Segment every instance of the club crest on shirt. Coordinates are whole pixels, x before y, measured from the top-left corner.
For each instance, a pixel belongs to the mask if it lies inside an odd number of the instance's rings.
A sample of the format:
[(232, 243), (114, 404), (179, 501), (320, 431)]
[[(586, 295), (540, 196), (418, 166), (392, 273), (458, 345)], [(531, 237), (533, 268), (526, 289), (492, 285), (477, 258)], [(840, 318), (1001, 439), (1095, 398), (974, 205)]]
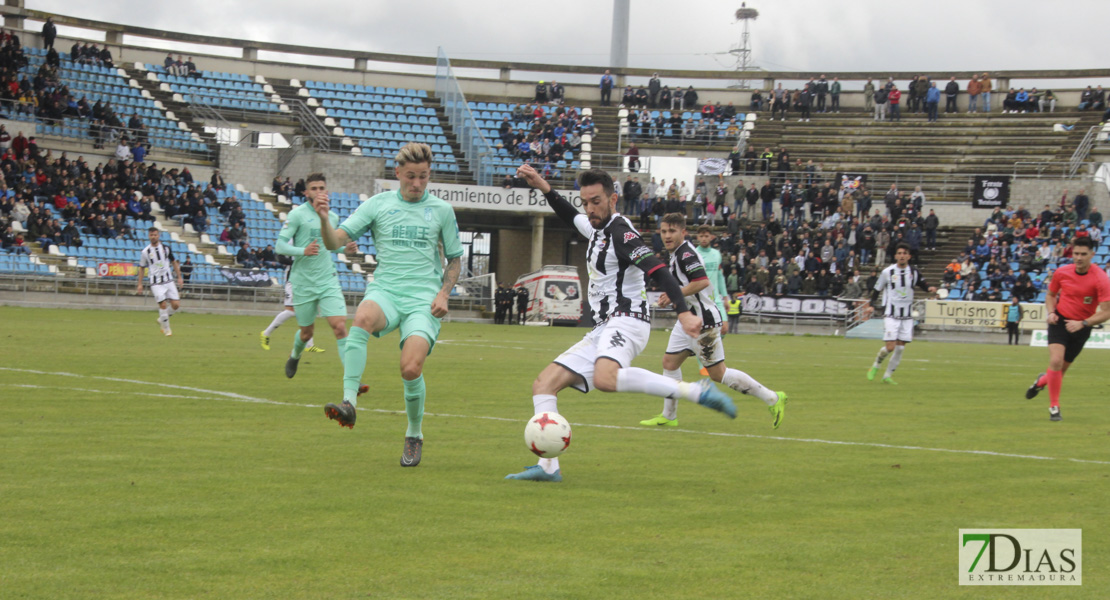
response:
[(431, 207), (425, 207), (424, 214), (424, 220), (427, 222), (431, 222), (433, 219), (433, 211)]
[(638, 238), (639, 236), (637, 233), (631, 231), (624, 233), (623, 239), (624, 243), (628, 243)]
[(1094, 302), (1094, 297), (1088, 296), (1087, 296), (1083, 298), (1083, 304), (1087, 305), (1095, 303)]

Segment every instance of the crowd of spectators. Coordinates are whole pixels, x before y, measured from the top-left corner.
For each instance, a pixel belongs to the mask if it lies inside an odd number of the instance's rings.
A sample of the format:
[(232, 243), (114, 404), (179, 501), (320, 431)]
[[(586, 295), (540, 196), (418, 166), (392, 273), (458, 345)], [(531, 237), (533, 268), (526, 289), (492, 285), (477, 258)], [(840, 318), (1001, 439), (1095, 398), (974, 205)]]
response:
[[(549, 114), (542, 105), (519, 104), (514, 107), (510, 116), (504, 117), (498, 128), (499, 147), (505, 149), (513, 159), (531, 164), (545, 177), (552, 176), (556, 170), (558, 162), (565, 159), (567, 152), (576, 153), (583, 142), (583, 136), (593, 134), (595, 127), (591, 116), (582, 116), (575, 107), (558, 106)], [(506, 177), (506, 184), (510, 185), (511, 177)]]
[(893, 187), (883, 195), (881, 207), (872, 208), (872, 191), (864, 181), (843, 177), (838, 181), (820, 171), (803, 169), (797, 173), (791, 170), (728, 186), (723, 177), (712, 179), (699, 178), (691, 188), (685, 182), (648, 180), (641, 182), (638, 175), (630, 175), (621, 187), (621, 212), (636, 219), (658, 254), (664, 250), (657, 228), (664, 213), (684, 213), (691, 223), (725, 226), (714, 243), (726, 258), (724, 275), (729, 293), (790, 294), (863, 298), (882, 266), (892, 261), (896, 244), (909, 243), (916, 263), (923, 252), (935, 250), (939, 217), (926, 207), (926, 196), (919, 188), (909, 192)]
[[(719, 138), (736, 139), (741, 132), (741, 124), (737, 120), (737, 109), (731, 102), (726, 105), (717, 104), (705, 104), (701, 111), (702, 118), (697, 120), (688, 117), (684, 120), (682, 112), (653, 111), (646, 107), (640, 109), (629, 110), (626, 120), (630, 137), (634, 140), (675, 141), (711, 143)], [(725, 128), (721, 128), (720, 124), (728, 124)]]
[(213, 183), (196, 182), (188, 168), (160, 168), (156, 163), (148, 164), (111, 158), (92, 167), (83, 157), (72, 159), (64, 152), (59, 155), (28, 142), (20, 155), (14, 151), (21, 134), (0, 155), (0, 229), (3, 233), (2, 246), (10, 252), (27, 252), (25, 243), (38, 242), (45, 248), (50, 244), (81, 247), (89, 237), (105, 238), (146, 239), (142, 234), (136, 236), (132, 223), (136, 221), (153, 221), (152, 202), (158, 202), (167, 217), (190, 223), (200, 231), (205, 231), (210, 211), (217, 210), (226, 215), (229, 222), (245, 223), (245, 215), (232, 199), (219, 203)]
[[(87, 124), (89, 134), (96, 149), (124, 142), (129, 153), (141, 162), (149, 150), (147, 129), (141, 117), (136, 114), (119, 116), (110, 101), (89, 102), (86, 96), (75, 96), (59, 77), (60, 63), (56, 52), (51, 46), (46, 60), (30, 79), (19, 71), (28, 64), (17, 36), (0, 30), (0, 116), (7, 117), (12, 113), (34, 116), (45, 121), (60, 122), (66, 118), (76, 118)], [(111, 57), (108, 48), (99, 51), (95, 45), (75, 43), (70, 56), (71, 62), (111, 66)]]
[(968, 240), (958, 256), (954, 257), (946, 267), (942, 285), (947, 288), (963, 290), (965, 299), (995, 301), (1002, 300), (1005, 292), (1009, 292), (1021, 301), (1032, 301), (1047, 287), (1056, 266), (1070, 262), (1071, 240), (1077, 237), (1092, 237), (1098, 246), (1102, 239), (1103, 215), (1096, 209), (1092, 209), (1089, 198), (1083, 189), (1070, 201), (1066, 188), (1058, 201), (1044, 205), (1040, 212), (1029, 211), (1023, 205), (1015, 208), (996, 208)]

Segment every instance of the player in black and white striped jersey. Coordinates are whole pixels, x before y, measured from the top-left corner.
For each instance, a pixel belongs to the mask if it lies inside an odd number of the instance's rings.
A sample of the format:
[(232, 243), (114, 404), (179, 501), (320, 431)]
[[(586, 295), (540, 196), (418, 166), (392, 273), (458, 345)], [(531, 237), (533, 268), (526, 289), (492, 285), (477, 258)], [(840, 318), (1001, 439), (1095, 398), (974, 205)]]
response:
[(883, 339), (885, 344), (880, 350), (873, 365), (867, 375), (868, 380), (874, 380), (882, 363), (890, 355), (891, 357), (881, 382), (894, 385), (898, 384), (891, 377), (899, 364), (906, 344), (913, 341), (913, 320), (914, 287), (933, 294), (935, 287), (929, 287), (924, 278), (914, 266), (910, 265), (911, 251), (909, 244), (903, 242), (896, 245), (895, 263), (883, 269), (876, 282), (872, 295), (872, 305), (875, 305), (880, 295), (885, 306)]
[(170, 317), (180, 308), (179, 287), (183, 287), (183, 283), (180, 265), (169, 248), (160, 242), (160, 231), (152, 226), (148, 231), (149, 244), (141, 250), (140, 255), (136, 293), (140, 295), (143, 293), (143, 269), (148, 268), (151, 291), (159, 307), (159, 316), (157, 320), (164, 335), (171, 336), (172, 332), (169, 323)]
[[(687, 231), (684, 214), (672, 213), (663, 217), (660, 232), (663, 244), (671, 256), (669, 269), (681, 286), (686, 304), (695, 315), (701, 317), (703, 325), (699, 336), (691, 336), (677, 322), (672, 331), (663, 360), (664, 375), (678, 381), (682, 379), (681, 366), (688, 356), (695, 356), (713, 380), (742, 393), (755, 396), (766, 403), (773, 417), (772, 426), (777, 429), (782, 422), (787, 396), (784, 392), (775, 392), (762, 385), (744, 372), (726, 367), (721, 328), (723, 318), (715, 300), (713, 286), (700, 255), (686, 238)], [(664, 398), (663, 412), (654, 418), (639, 422), (646, 426), (677, 426), (677, 398)], [(658, 303), (665, 307), (672, 303), (665, 292)]]
[[(585, 215), (560, 195), (530, 165), (524, 164), (516, 172), (532, 187), (543, 193), (547, 202), (561, 219), (587, 239), (588, 298), (595, 327), (579, 342), (552, 361), (534, 380), (532, 390), (535, 413), (557, 412), (557, 393), (570, 386), (584, 393), (594, 388), (606, 392), (638, 392), (664, 397), (684, 398), (735, 418), (736, 410), (731, 398), (708, 380), (695, 383), (679, 382), (657, 373), (630, 365), (646, 346), (650, 331), (650, 316), (645, 287), (645, 274), (673, 295), (676, 313), (683, 329), (692, 335), (700, 334), (703, 322), (686, 306), (679, 283), (654, 255), (627, 218), (616, 212), (617, 194), (613, 193), (612, 177), (606, 172), (596, 169), (582, 171), (578, 179)], [(505, 478), (518, 480), (556, 482), (562, 480), (558, 458), (541, 458), (538, 464)]]
[[(279, 255), (278, 261), (285, 265), (284, 274), (284, 291), (283, 310), (276, 315), (269, 326), (260, 333), (260, 345), (265, 350), (270, 350), (270, 338), (275, 330), (288, 320), (295, 317), (292, 284), (290, 280), (292, 265), (292, 259), (284, 255)], [(326, 349), (314, 346), (314, 337), (310, 337), (303, 352), (309, 352), (324, 353)]]

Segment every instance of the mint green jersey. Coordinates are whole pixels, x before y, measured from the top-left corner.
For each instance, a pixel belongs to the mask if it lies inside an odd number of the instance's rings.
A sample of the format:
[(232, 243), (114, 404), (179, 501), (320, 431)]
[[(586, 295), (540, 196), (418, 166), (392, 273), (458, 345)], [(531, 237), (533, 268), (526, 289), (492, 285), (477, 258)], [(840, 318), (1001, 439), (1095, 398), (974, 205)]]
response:
[[(324, 245), (320, 232), (320, 218), (308, 201), (288, 212), (285, 223), (278, 236), (277, 253), (294, 256), (294, 260), (289, 278), (295, 289), (316, 290), (331, 287), (340, 288), (333, 255)], [(320, 245), (318, 254), (306, 257), (302, 250), (314, 241)], [(329, 220), (334, 228), (338, 223), (338, 216), (333, 212), (329, 212)]]
[(445, 201), (426, 192), (419, 201), (409, 202), (403, 199), (399, 191), (387, 191), (374, 196), (361, 204), (340, 226), (352, 240), (357, 240), (367, 232), (371, 231), (377, 252), (378, 265), (374, 272), (374, 280), (367, 288), (367, 293), (374, 289), (381, 289), (395, 295), (430, 302), (443, 286), (443, 262), (439, 250), (439, 242), (443, 245), (445, 258), (450, 259), (462, 256), (463, 252), (458, 233), (458, 227), (453, 208)]
[(722, 256), (719, 250), (711, 247), (701, 247), (699, 244), (695, 249), (704, 264), (707, 275), (713, 288), (713, 293), (712, 297), (715, 302), (719, 302), (723, 295), (727, 294), (723, 275), (721, 270)]

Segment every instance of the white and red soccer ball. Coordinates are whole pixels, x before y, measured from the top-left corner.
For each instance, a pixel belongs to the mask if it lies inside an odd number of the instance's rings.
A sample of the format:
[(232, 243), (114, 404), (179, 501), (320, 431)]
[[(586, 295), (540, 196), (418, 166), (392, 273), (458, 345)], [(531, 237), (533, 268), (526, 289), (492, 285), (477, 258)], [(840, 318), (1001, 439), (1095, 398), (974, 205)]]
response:
[(554, 458), (562, 454), (569, 446), (571, 439), (571, 428), (569, 423), (563, 416), (553, 412), (544, 412), (535, 415), (529, 420), (525, 430), (524, 438), (528, 449), (539, 457), (546, 458)]

